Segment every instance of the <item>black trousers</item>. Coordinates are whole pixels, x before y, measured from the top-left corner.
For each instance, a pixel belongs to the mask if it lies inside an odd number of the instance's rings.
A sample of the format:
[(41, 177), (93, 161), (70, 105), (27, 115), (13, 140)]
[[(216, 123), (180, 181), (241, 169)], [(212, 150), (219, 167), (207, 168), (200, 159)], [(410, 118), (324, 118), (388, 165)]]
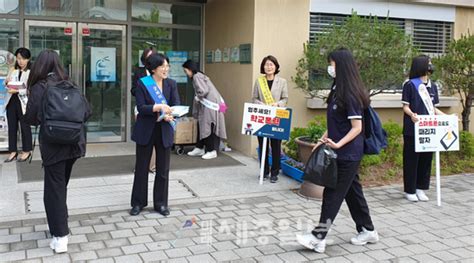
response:
[[(269, 145), (271, 145), (272, 162), (271, 173), (272, 176), (278, 176), (280, 168), (281, 143), (281, 140), (273, 139), (268, 139), (265, 160), (264, 175), (268, 175), (269, 173), (269, 162), (268, 158), (269, 152)], [(263, 149), (263, 137), (257, 137), (258, 139), (259, 149)], [(261, 154), (260, 152), (259, 160), (261, 161)]]
[(162, 141), (162, 130), (161, 126), (158, 122), (154, 127), (151, 140), (149, 144), (144, 146), (136, 144), (136, 161), (134, 178), (131, 201), (131, 207), (137, 206), (144, 207), (148, 205), (148, 183), (149, 165), (153, 147), (155, 148), (156, 154), (156, 166), (153, 195), (154, 203), (154, 208), (157, 209), (161, 206), (168, 206), (169, 171), (170, 167), (170, 159), (171, 147), (165, 148)]
[[(210, 135), (207, 137), (198, 141), (195, 146), (200, 149), (206, 148), (205, 149), (206, 152), (210, 152), (216, 150), (218, 150), (220, 142), (220, 138), (215, 134), (214, 127), (214, 123), (211, 123), (211, 135)], [(198, 130), (198, 139), (200, 136), (199, 132), (199, 127)]]
[(21, 130), (22, 144), (22, 151), (28, 152), (32, 150), (32, 136), (31, 127), (24, 122), (23, 115), (21, 104), (17, 94), (13, 94), (6, 108), (8, 128), (9, 150), (11, 152), (17, 152), (17, 136), (19, 127), (18, 123), (20, 123)]
[(67, 186), (70, 178), (73, 165), (77, 159), (68, 159), (48, 166), (44, 166), (44, 202), (50, 234), (57, 237), (65, 236), (69, 234), (68, 222), (67, 199)]
[(370, 231), (375, 230), (370, 215), (369, 210), (359, 179), (358, 171), (360, 162), (358, 161), (351, 161), (337, 160), (338, 177), (337, 184), (335, 189), (328, 188), (324, 188), (322, 207), (319, 224), (312, 232), (317, 238), (321, 239), (325, 238), (339, 211), (343, 201), (345, 200), (348, 206), (352, 218), (356, 224), (356, 228), (358, 232), (362, 232), (362, 227)]
[(404, 136), (403, 159), (403, 169), (404, 187), (404, 191), (409, 194), (415, 194), (417, 189), (425, 190), (429, 189), (433, 153), (429, 152), (417, 153), (415, 151), (415, 143), (414, 136)]

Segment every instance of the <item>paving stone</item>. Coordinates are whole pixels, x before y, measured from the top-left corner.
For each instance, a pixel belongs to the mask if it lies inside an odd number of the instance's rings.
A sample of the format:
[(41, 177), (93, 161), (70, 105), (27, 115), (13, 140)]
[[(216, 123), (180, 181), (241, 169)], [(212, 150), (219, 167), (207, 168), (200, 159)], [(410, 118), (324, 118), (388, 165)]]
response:
[(160, 241), (156, 242), (151, 242), (145, 243), (146, 247), (151, 251), (163, 250), (171, 248), (171, 246), (170, 242), (166, 241)]
[(145, 235), (156, 234), (157, 232), (155, 228), (151, 226), (147, 227), (142, 227), (133, 229), (133, 232), (136, 234), (134, 235), (140, 236)]
[(22, 260), (26, 259), (26, 251), (24, 250), (20, 251), (18, 251), (3, 253), (0, 254), (0, 259), (3, 261), (8, 262), (18, 260)]
[(15, 234), (13, 235), (6, 235), (0, 236), (0, 244), (2, 244), (18, 242), (21, 240), (21, 235), (19, 234)]
[(147, 219), (149, 220), (144, 220), (136, 221), (137, 224), (141, 227), (151, 227), (158, 226), (161, 224), (155, 219)]
[(153, 241), (151, 237), (147, 235), (142, 236), (130, 237), (129, 240), (131, 244), (139, 244), (148, 243), (152, 243)]
[(284, 262), (284, 261), (275, 255), (266, 255), (268, 256), (263, 256), (255, 258), (258, 261), (256, 262), (269, 263), (275, 263)]
[(249, 248), (241, 248), (233, 250), (233, 251), (243, 259), (247, 258), (251, 258), (256, 257), (264, 255), (263, 254), (255, 248), (251, 247), (247, 247)]
[[(198, 255), (187, 257), (187, 260), (191, 263), (211, 262), (216, 262), (216, 260), (211, 256), (207, 254), (202, 254), (204, 255)], [(235, 263), (235, 261), (232, 262)]]
[(85, 251), (92, 250), (104, 249), (105, 247), (105, 245), (103, 241), (95, 241), (91, 242), (83, 243), (79, 244), (81, 250)]
[(113, 263), (115, 262), (113, 258), (101, 258), (99, 259), (89, 260), (86, 262), (91, 263)]
[(97, 254), (99, 258), (102, 258), (115, 257), (123, 255), (123, 253), (121, 249), (119, 248), (108, 248), (106, 249), (101, 249), (96, 251)]
[(136, 244), (138, 245), (123, 246), (122, 249), (123, 250), (125, 254), (135, 254), (143, 252), (147, 252), (148, 251), (147, 247), (143, 244)]
[(40, 248), (30, 249), (26, 250), (27, 257), (28, 259), (42, 257), (50, 256), (54, 254), (54, 253), (49, 247), (47, 248)]
[(44, 257), (42, 259), (43, 263), (59, 263), (72, 262), (71, 257), (70, 259), (69, 253), (64, 253), (62, 254), (56, 254), (52, 256)]
[(128, 239), (124, 238), (122, 238), (118, 239), (106, 240), (104, 242), (106, 246), (106, 247), (111, 248), (116, 247), (120, 247), (130, 245), (130, 243)]
[(108, 231), (106, 232), (112, 231), (117, 229), (115, 225), (116, 224), (98, 224), (100, 225), (95, 225), (93, 226), (94, 230), (97, 233), (104, 232)]
[(77, 261), (88, 260), (96, 259), (98, 258), (96, 253), (93, 251), (84, 251), (82, 252), (74, 253), (70, 254), (71, 257), (73, 261)]
[(192, 253), (186, 248), (175, 248), (173, 249), (169, 249), (165, 250), (166, 255), (170, 258), (185, 257), (192, 255)]
[(227, 250), (223, 251), (219, 251), (213, 252), (211, 254), (214, 259), (219, 262), (226, 261), (230, 261), (240, 259), (238, 255), (236, 254), (231, 250)]
[(420, 262), (429, 262), (431, 263), (444, 262), (428, 254), (417, 254), (410, 257)]
[(379, 261), (369, 256), (364, 253), (352, 253), (348, 255), (345, 255), (344, 257), (352, 262), (374, 262)]
[(102, 232), (100, 233), (96, 233), (86, 234), (88, 240), (91, 241), (97, 241), (101, 240), (103, 241), (111, 239), (111, 234), (108, 232)]
[[(17, 234), (28, 233), (33, 232), (34, 227), (32, 226), (28, 226), (24, 227), (19, 227), (11, 228), (10, 231), (11, 234)], [(8, 233), (8, 229), (3, 229), (6, 230)]]
[(143, 261), (139, 255), (135, 254), (134, 255), (130, 255), (115, 257), (114, 259), (116, 263), (128, 263), (143, 262)]
[(135, 236), (134, 232), (130, 229), (123, 229), (125, 230), (121, 230), (111, 231), (110, 234), (114, 240), (115, 239), (119, 238)]
[(154, 251), (152, 252), (140, 253), (141, 258), (146, 262), (155, 262), (168, 259), (167, 255), (162, 251)]
[(449, 252), (450, 251), (437, 251), (430, 254), (430, 255), (434, 257), (439, 259), (444, 262), (453, 261), (459, 260), (460, 258), (460, 257), (454, 254)]
[(388, 253), (383, 250), (377, 250), (373, 251), (369, 251), (365, 252), (365, 254), (377, 260), (386, 260), (396, 257), (393, 255)]

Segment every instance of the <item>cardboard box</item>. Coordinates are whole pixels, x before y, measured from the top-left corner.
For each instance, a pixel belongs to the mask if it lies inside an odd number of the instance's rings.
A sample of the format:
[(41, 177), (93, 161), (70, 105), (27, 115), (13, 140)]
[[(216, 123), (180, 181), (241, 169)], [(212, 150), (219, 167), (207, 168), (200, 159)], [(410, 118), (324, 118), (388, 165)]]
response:
[(193, 118), (189, 117), (184, 117), (186, 118), (180, 118), (176, 120), (176, 124), (175, 137), (174, 143), (178, 145), (181, 144), (195, 144), (197, 141), (197, 120)]

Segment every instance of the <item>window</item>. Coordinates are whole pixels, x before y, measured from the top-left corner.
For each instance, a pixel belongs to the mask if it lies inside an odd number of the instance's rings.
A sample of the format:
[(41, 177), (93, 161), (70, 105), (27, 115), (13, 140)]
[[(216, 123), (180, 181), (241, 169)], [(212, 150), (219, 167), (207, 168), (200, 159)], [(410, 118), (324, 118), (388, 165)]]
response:
[(158, 3), (151, 1), (146, 1), (134, 0), (132, 3), (132, 21), (140, 21), (156, 23), (171, 24), (194, 25), (201, 26), (201, 6), (187, 5), (179, 5), (164, 3)]
[(421, 52), (428, 54), (436, 54), (445, 53), (447, 46), (452, 38), (453, 23), (447, 22), (429, 21), (417, 20), (413, 21), (413, 33), (412, 31), (413, 41), (414, 45), (419, 48)]
[(19, 12), (19, 0), (0, 0), (0, 14), (18, 14)]
[[(452, 39), (453, 23), (448, 22), (416, 20), (393, 18), (389, 18), (389, 21), (393, 23), (403, 30), (408, 34), (413, 35), (413, 42), (416, 47), (420, 49), (421, 52), (428, 54), (439, 54), (444, 53), (449, 42)], [(320, 35), (326, 33), (335, 25), (342, 25), (349, 15), (317, 13), (310, 13), (310, 41), (314, 41)]]
[(87, 1), (80, 1), (80, 17), (101, 20), (119, 20), (123, 21), (127, 19), (127, 5), (126, 1), (108, 0), (97, 0), (93, 2)]
[(34, 0), (25, 0), (25, 15), (48, 16), (73, 17), (73, 0), (53, 0), (55, 1), (49, 0), (42, 1)]

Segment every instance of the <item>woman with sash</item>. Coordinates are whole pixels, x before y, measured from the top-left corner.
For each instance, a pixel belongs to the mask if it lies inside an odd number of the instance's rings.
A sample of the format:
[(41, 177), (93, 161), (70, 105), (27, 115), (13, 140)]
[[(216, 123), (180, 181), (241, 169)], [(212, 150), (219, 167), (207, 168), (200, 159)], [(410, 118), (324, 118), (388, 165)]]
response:
[(201, 158), (206, 160), (216, 158), (217, 156), (217, 152), (221, 139), (226, 139), (225, 117), (224, 114), (227, 108), (225, 103), (221, 95), (211, 81), (208, 76), (201, 72), (197, 63), (191, 60), (187, 60), (182, 66), (187, 76), (192, 79), (195, 95), (193, 107), (193, 117), (197, 119), (198, 121), (199, 140), (194, 149), (187, 154), (190, 156), (201, 156)]
[[(287, 80), (276, 75), (280, 72), (280, 66), (277, 60), (274, 56), (270, 55), (263, 58), (260, 67), (260, 73), (265, 75), (258, 78), (255, 82), (252, 94), (252, 102), (256, 104), (262, 104), (277, 107), (286, 107), (288, 100), (288, 95)], [(270, 179), (271, 183), (276, 183), (278, 180), (278, 176), (280, 168), (281, 140), (275, 139), (269, 139), (271, 147), (272, 161), (271, 174)], [(268, 155), (265, 156), (264, 175), (264, 179), (268, 179), (269, 175), (269, 168)], [(258, 137), (259, 148), (262, 152), (263, 137)], [(268, 154), (268, 143), (266, 151)]]
[(156, 154), (156, 173), (154, 183), (153, 197), (154, 201), (154, 210), (166, 217), (170, 214), (168, 207), (168, 191), (170, 159), (171, 148), (174, 141), (174, 136), (175, 122), (171, 114), (171, 106), (179, 105), (180, 101), (176, 82), (168, 78), (169, 68), (169, 60), (164, 54), (154, 53), (147, 57), (145, 66), (151, 75), (143, 77), (140, 80), (135, 91), (136, 102), (138, 113), (134, 130), (132, 136), (132, 140), (136, 142), (136, 161), (134, 179), (131, 201), (132, 208), (129, 214), (137, 216), (148, 203), (147, 197), (149, 166), (153, 148), (155, 148)]
[(402, 95), (402, 101), (404, 114), (403, 135), (404, 140), (403, 157), (403, 168), (404, 188), (406, 199), (413, 202), (422, 201), (430, 201), (423, 190), (429, 190), (432, 156), (432, 152), (415, 153), (414, 123), (418, 121), (417, 115), (432, 115), (445, 114), (435, 107), (439, 102), (438, 90), (436, 84), (430, 81), (429, 75), (433, 72), (434, 68), (429, 57), (425, 55), (421, 55), (414, 58), (411, 65), (409, 76), (409, 80), (404, 83)]

